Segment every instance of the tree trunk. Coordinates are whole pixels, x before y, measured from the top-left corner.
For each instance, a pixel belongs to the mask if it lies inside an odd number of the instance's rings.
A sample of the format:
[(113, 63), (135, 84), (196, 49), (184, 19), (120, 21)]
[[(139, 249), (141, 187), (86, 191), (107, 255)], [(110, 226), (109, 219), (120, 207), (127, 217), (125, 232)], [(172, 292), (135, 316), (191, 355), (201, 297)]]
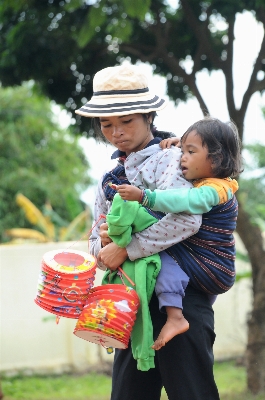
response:
[(0, 400), (4, 398), (4, 394), (3, 394), (1, 386), (1, 381), (0, 384)]
[(245, 246), (248, 252), (252, 268), (253, 294), (253, 308), (248, 323), (248, 339), (246, 352), (247, 372), (247, 379), (248, 389), (254, 394), (265, 392), (265, 255), (262, 234), (259, 228), (252, 224), (248, 215), (239, 203), (239, 214), (237, 224), (237, 231)]

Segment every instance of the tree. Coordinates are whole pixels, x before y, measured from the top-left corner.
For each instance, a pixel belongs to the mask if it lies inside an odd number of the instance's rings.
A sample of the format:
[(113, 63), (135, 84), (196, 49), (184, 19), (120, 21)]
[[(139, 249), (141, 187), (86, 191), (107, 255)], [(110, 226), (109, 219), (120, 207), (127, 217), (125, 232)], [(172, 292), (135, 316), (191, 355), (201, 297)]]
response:
[[(86, 93), (92, 93), (92, 76), (98, 69), (109, 65), (110, 57), (107, 53), (107, 45), (104, 32), (100, 37), (93, 38), (88, 53), (85, 49), (80, 50), (76, 43), (77, 32), (81, 26), (85, 25), (88, 11), (93, 11), (94, 7), (85, 4), (81, 1), (77, 0), (69, 2), (61, 0), (5, 0), (0, 3), (0, 52), (1, 56), (0, 65), (0, 79), (3, 86), (19, 85), (24, 81), (33, 79), (39, 83), (43, 93), (60, 104), (65, 104), (69, 111), (73, 113), (77, 103), (80, 104)], [(81, 128), (89, 132), (90, 126), (89, 120), (84, 120)], [(81, 124), (81, 119), (77, 118), (77, 129)], [(112, 58), (114, 64), (116, 61), (116, 54)], [(76, 9), (72, 11), (72, 3)]]
[[(127, 56), (134, 62), (140, 60), (151, 64), (155, 73), (166, 77), (168, 94), (175, 102), (184, 101), (193, 95), (197, 99), (203, 114), (208, 114), (208, 108), (197, 85), (196, 74), (205, 69), (209, 71), (218, 70), (222, 71), (226, 84), (226, 104), (231, 119), (237, 124), (241, 138), (243, 141), (245, 115), (252, 95), (265, 90), (265, 36), (264, 36), (245, 92), (240, 106), (236, 107), (234, 95), (233, 62), (233, 49), (236, 14), (250, 11), (264, 28), (265, 20), (265, 4), (263, 0), (180, 0), (176, 9), (169, 6), (166, 0), (107, 0), (84, 1), (80, 0), (18, 1), (10, 0), (0, 6), (0, 19), (2, 23), (0, 45), (0, 78), (3, 85), (20, 84), (23, 80), (34, 79), (38, 81), (43, 91), (56, 101), (64, 104), (72, 110), (92, 94), (91, 79), (96, 70), (121, 62)], [(259, 226), (252, 223), (250, 216), (239, 193), (239, 214), (237, 230), (246, 247), (252, 267), (253, 291), (253, 309), (249, 323), (249, 331), (247, 349), (247, 364), (248, 388), (254, 393), (265, 391), (265, 259), (262, 234)], [(76, 127), (89, 132), (89, 127), (81, 124), (78, 119)], [(191, 72), (187, 70), (185, 61), (192, 65)], [(82, 124), (87, 123), (84, 118)]]
[(249, 159), (248, 164), (245, 168), (244, 173), (240, 179), (240, 183), (241, 197), (244, 204), (245, 204), (252, 223), (259, 226), (262, 231), (265, 232), (265, 204), (259, 199), (265, 199), (265, 146), (258, 144), (245, 145), (246, 157)]
[(64, 131), (54, 120), (55, 116), (52, 111), (50, 101), (39, 94), (37, 88), (29, 84), (21, 87), (4, 89), (0, 87), (0, 164), (1, 170), (0, 193), (1, 200), (0, 205), (0, 233), (4, 239), (3, 233), (6, 229), (17, 227), (26, 228), (31, 226), (27, 221), (23, 212), (16, 204), (16, 193), (21, 192), (40, 208), (46, 203), (51, 203), (58, 214), (67, 221), (71, 221), (84, 210), (84, 205), (80, 200), (80, 195), (91, 181), (88, 175), (89, 166), (77, 139), (71, 135), (69, 131)]

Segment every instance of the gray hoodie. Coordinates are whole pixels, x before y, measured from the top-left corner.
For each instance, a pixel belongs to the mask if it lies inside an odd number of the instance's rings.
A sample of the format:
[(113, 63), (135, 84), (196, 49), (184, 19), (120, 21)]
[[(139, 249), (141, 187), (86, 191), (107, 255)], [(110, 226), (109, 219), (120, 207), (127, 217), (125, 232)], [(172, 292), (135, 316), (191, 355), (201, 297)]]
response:
[[(156, 189), (191, 188), (192, 184), (183, 178), (180, 165), (181, 152), (179, 148), (173, 146), (169, 149), (162, 150), (158, 144), (154, 144), (144, 149), (129, 155), (126, 159), (124, 165), (127, 177), (131, 184), (140, 188), (146, 188), (152, 190)], [(201, 224), (201, 215), (190, 215), (183, 213), (178, 214), (168, 213), (163, 218), (153, 225), (141, 232), (134, 234), (130, 243), (126, 248), (129, 259), (133, 261), (139, 258), (146, 257), (164, 250), (196, 233), (199, 229)], [(94, 224), (98, 219), (101, 214), (107, 215), (111, 207), (111, 203), (106, 200), (102, 187), (102, 177), (98, 184), (94, 212)], [(105, 221), (101, 220), (93, 230), (89, 240), (90, 252), (96, 257), (101, 248), (101, 243), (99, 235), (99, 225)]]

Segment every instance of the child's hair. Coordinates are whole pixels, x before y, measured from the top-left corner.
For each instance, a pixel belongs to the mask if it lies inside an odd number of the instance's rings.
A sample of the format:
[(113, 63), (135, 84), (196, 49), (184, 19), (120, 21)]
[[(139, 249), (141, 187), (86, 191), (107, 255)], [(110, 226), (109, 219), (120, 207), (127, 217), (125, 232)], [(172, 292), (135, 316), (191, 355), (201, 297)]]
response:
[[(171, 133), (172, 132), (161, 131), (157, 130), (153, 123), (155, 118), (157, 114), (154, 110), (153, 112), (147, 113), (142, 114), (143, 118), (147, 124), (148, 120), (149, 115), (150, 116), (152, 117), (152, 121), (150, 125), (150, 128), (152, 133), (154, 137), (159, 137), (162, 139), (166, 139), (170, 137), (175, 137), (175, 134)], [(101, 131), (101, 126), (99, 117), (95, 117), (93, 118), (92, 119), (92, 125), (94, 132), (96, 140), (97, 139), (106, 143), (108, 143)]]
[(190, 132), (195, 131), (200, 137), (202, 141), (202, 145), (207, 147), (208, 151), (208, 157), (211, 158), (213, 165), (213, 174), (215, 178), (236, 177), (242, 172), (241, 144), (236, 125), (232, 122), (224, 123), (217, 119), (209, 117), (205, 117), (205, 118), (191, 125), (181, 138), (181, 143), (184, 143)]

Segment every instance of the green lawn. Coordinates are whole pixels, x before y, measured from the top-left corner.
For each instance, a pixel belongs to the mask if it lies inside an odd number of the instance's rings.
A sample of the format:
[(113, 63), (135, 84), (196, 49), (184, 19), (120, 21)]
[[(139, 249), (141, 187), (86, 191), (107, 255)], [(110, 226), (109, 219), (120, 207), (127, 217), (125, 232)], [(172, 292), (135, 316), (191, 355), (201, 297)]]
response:
[[(111, 377), (102, 375), (89, 374), (80, 376), (68, 375), (64, 375), (56, 377), (24, 377), (2, 378), (2, 388), (5, 395), (4, 400), (97, 400), (109, 400), (111, 381)], [(221, 400), (264, 400), (265, 395), (258, 396), (254, 397), (246, 393), (246, 374), (244, 366), (236, 366), (234, 362), (225, 362), (215, 364), (215, 377), (219, 389)], [(161, 399), (166, 400), (167, 397), (164, 391)]]

